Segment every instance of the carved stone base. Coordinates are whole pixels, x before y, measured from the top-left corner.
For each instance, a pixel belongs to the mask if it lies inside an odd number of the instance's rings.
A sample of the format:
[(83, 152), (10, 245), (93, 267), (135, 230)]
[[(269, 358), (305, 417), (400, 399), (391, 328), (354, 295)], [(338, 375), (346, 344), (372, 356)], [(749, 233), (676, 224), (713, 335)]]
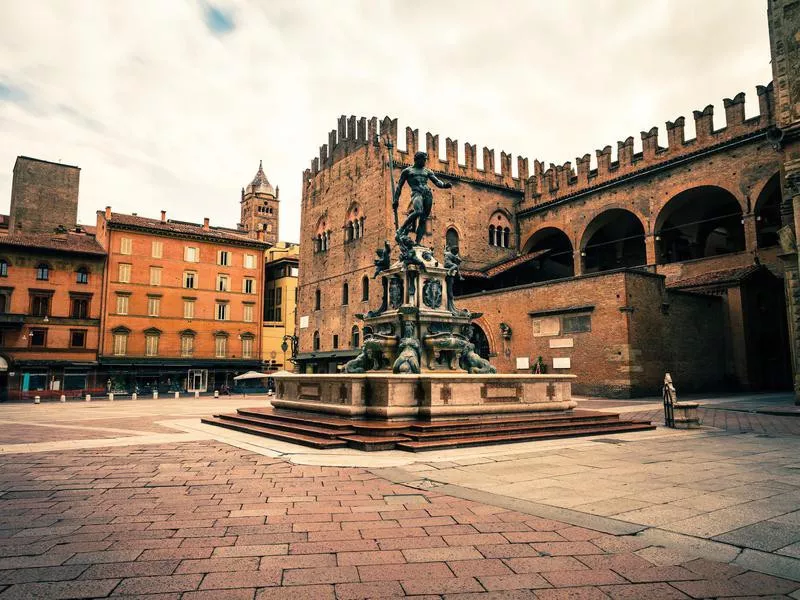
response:
[(302, 375), (281, 373), (274, 375), (276, 383), (276, 396), (271, 401), (273, 408), (347, 416), (360, 416), (383, 420), (468, 418), (475, 415), (535, 414), (539, 412), (568, 411), (578, 405), (571, 397), (571, 385), (574, 375), (515, 375), (448, 373), (426, 373), (419, 375), (402, 375), (377, 373), (337, 375)]

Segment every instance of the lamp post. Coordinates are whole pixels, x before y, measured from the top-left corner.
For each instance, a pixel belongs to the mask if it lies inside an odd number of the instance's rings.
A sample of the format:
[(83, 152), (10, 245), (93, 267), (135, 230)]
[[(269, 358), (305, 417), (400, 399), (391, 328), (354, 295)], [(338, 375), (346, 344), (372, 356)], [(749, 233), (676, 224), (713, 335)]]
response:
[(298, 346), (299, 340), (297, 336), (289, 334), (283, 335), (283, 340), (281, 345), (281, 349), (284, 354), (284, 367), (285, 365), (285, 355), (291, 344), (291, 355), (290, 362), (296, 366), (296, 358), (298, 351)]

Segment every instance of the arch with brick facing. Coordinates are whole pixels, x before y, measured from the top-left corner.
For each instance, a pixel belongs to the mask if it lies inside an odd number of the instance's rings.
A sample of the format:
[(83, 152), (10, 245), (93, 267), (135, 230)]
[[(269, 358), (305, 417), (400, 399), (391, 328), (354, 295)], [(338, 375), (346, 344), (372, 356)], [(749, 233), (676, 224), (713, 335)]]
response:
[(782, 226), (780, 211), (781, 200), (780, 173), (775, 173), (760, 186), (758, 194), (750, 197), (755, 199), (752, 206), (755, 219), (756, 241), (758, 248), (766, 248), (778, 245), (778, 236), (777, 232)]
[(662, 207), (655, 219), (654, 226), (657, 264), (667, 264), (743, 251), (746, 247), (743, 220), (743, 206), (739, 198), (727, 188), (714, 185), (700, 185), (686, 189), (674, 195)]
[[(487, 319), (483, 316), (473, 320), (472, 324), (474, 329), (478, 329), (482, 332), (486, 339), (488, 346), (489, 355), (497, 355), (498, 351), (497, 340)], [(473, 333), (473, 338), (476, 336)], [(484, 358), (488, 358), (486, 355)]]
[(579, 247), (583, 266), (582, 273), (601, 272), (618, 268), (642, 266), (646, 264), (645, 223), (641, 216), (626, 208), (607, 207), (596, 214), (588, 223), (581, 234)]
[(575, 272), (574, 263), (574, 247), (568, 234), (558, 227), (550, 226), (543, 226), (532, 233), (527, 239), (522, 248), (522, 254), (528, 254), (543, 251), (548, 251), (539, 260), (539, 270), (545, 277), (536, 279), (540, 281), (574, 276)]

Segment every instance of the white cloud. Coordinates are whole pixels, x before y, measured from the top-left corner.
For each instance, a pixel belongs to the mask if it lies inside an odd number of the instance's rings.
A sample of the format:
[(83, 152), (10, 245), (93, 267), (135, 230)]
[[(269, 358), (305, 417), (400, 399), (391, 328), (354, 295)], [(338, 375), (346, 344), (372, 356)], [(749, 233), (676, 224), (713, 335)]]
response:
[[(745, 90), (749, 116), (757, 105), (754, 86), (771, 80), (765, 3), (761, 0), (742, 0), (732, 9), (729, 0), (631, 0), (539, 2), (324, 0), (121, 2), (97, 0), (5, 0), (0, 5), (0, 207), (7, 206), (14, 158), (21, 154), (78, 165), (82, 168), (80, 219), (92, 223), (95, 211), (109, 204), (116, 210), (154, 216), (164, 207), (173, 218), (233, 225), (238, 219), (239, 189), (250, 181), (261, 158), (270, 181), (281, 188), (282, 238), (298, 240), (301, 175), (341, 115), (399, 117), (401, 132), (406, 125), (472, 143), (510, 152), (559, 163), (633, 135), (658, 124), (664, 139), (663, 123), (713, 102), (718, 126), (725, 122), (720, 100)], [(222, 27), (208, 28), (209, 10), (217, 10)]]

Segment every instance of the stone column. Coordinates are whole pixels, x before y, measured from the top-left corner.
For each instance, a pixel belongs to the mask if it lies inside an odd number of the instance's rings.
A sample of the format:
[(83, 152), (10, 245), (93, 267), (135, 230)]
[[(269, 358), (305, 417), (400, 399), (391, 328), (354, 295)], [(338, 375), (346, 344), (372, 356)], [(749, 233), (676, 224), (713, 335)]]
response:
[(758, 247), (757, 241), (756, 220), (755, 215), (752, 211), (751, 213), (742, 215), (745, 243), (745, 249), (750, 252), (756, 251)]
[(653, 267), (654, 271), (657, 264), (657, 247), (656, 234), (648, 234), (645, 236), (646, 252), (646, 262), (648, 266)]
[(784, 265), (786, 297), (792, 359), (796, 404), (800, 404), (800, 314), (800, 256), (797, 251), (797, 225), (800, 221), (800, 76), (800, 6), (795, 0), (768, 0), (768, 15), (774, 90), (773, 112), (774, 120), (770, 137), (778, 141), (773, 145), (782, 155), (782, 180), (783, 200), (782, 204), (781, 257)]

